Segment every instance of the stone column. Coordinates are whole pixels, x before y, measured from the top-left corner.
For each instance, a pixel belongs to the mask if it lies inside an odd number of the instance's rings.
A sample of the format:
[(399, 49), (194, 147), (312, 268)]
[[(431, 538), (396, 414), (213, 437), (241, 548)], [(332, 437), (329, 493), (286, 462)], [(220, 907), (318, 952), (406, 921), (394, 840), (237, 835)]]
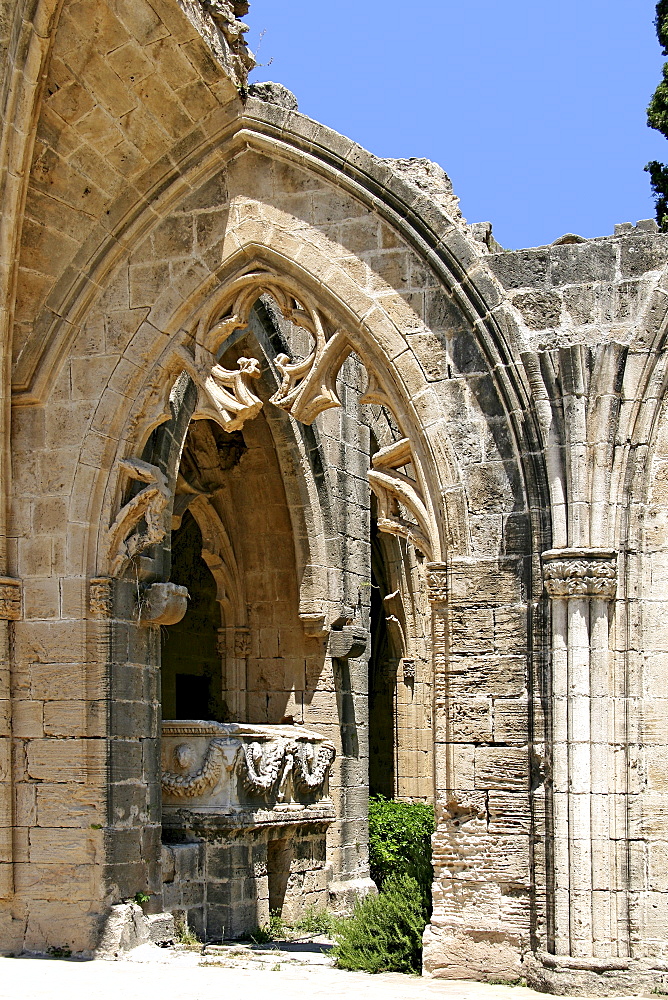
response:
[(11, 674), (10, 651), (11, 642), (10, 623), (17, 620), (21, 617), (22, 594), (20, 581), (12, 578), (0, 578), (0, 899), (10, 898), (14, 889), (13, 872), (13, 793), (11, 739)]
[(563, 548), (542, 553), (544, 587), (552, 602), (552, 676), (551, 711), (554, 892), (553, 941), (554, 956), (573, 968), (598, 967), (597, 959), (623, 956), (616, 921), (617, 908), (615, 851), (609, 810), (612, 776), (611, 757), (612, 692), (608, 664), (610, 603), (616, 594), (616, 554), (610, 550), (585, 548)]

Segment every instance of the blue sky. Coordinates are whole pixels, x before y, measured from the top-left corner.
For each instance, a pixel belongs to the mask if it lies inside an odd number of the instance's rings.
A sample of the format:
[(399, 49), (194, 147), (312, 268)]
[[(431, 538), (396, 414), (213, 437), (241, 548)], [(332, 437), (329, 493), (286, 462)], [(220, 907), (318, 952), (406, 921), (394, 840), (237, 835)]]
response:
[(668, 141), (646, 126), (646, 105), (660, 78), (663, 60), (653, 27), (654, 0), (564, 0), (548, 4), (534, 0), (426, 0), (413, 4), (397, 0), (327, 3), (310, 0), (251, 0), (249, 43), (262, 64), (250, 79), (280, 81), (296, 94), (302, 112), (354, 139), (376, 155), (387, 157), (422, 156), (439, 162), (451, 177), (468, 222), (492, 221), (496, 238), (508, 248), (543, 245), (570, 231), (589, 238), (612, 233), (615, 224), (654, 216), (645, 165), (650, 158), (668, 161)]

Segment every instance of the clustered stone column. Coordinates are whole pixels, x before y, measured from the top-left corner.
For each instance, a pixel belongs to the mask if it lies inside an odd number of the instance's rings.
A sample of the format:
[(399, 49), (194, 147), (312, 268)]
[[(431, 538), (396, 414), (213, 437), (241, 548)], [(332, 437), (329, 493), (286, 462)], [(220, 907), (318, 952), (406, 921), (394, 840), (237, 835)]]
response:
[(609, 616), (617, 585), (616, 553), (610, 550), (585, 548), (562, 548), (542, 553), (544, 589), (552, 600), (552, 794), (554, 833), (554, 951), (556, 956), (597, 959), (623, 954), (624, 942), (620, 935), (624, 887), (618, 884), (615, 837), (614, 776), (611, 755), (615, 723), (609, 664)]
[(13, 890), (13, 828), (11, 725), (10, 631), (10, 622), (18, 620), (21, 616), (22, 593), (20, 581), (12, 578), (0, 577), (0, 899), (10, 898)]

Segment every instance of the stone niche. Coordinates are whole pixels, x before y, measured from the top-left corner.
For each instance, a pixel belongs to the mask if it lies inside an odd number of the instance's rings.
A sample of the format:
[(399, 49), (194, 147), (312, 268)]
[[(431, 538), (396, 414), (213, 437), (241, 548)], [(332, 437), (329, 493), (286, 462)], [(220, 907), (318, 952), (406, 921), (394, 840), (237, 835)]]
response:
[(270, 911), (279, 910), (288, 920), (308, 905), (326, 907), (330, 874), (326, 861), (326, 832), (336, 815), (328, 790), (329, 772), (335, 756), (334, 746), (319, 735), (300, 726), (228, 724), (195, 720), (171, 720), (162, 723), (162, 797), (164, 906), (207, 941), (242, 937), (269, 920)]

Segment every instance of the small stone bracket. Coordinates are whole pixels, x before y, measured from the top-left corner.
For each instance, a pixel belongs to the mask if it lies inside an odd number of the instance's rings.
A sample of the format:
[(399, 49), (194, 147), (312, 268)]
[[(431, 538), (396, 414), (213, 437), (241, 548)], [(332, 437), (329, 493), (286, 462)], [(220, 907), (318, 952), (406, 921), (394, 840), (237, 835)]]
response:
[(144, 591), (138, 602), (136, 611), (138, 623), (149, 625), (170, 625), (175, 624), (182, 620), (187, 610), (187, 604), (189, 596), (187, 588), (169, 582), (165, 583), (154, 583)]
[(327, 637), (329, 630), (326, 625), (326, 615), (323, 613), (305, 614), (299, 616), (305, 635), (311, 638), (323, 639)]
[(546, 592), (550, 597), (563, 599), (584, 597), (611, 600), (615, 598), (617, 583), (617, 554), (614, 550), (579, 548), (550, 549), (542, 554), (543, 579)]
[(0, 577), (0, 619), (15, 621), (20, 619), (22, 615), (22, 581), (14, 578)]
[(327, 652), (329, 656), (339, 659), (346, 659), (359, 657), (365, 652), (367, 645), (367, 636), (359, 626), (351, 625), (337, 629), (333, 628), (330, 634)]

